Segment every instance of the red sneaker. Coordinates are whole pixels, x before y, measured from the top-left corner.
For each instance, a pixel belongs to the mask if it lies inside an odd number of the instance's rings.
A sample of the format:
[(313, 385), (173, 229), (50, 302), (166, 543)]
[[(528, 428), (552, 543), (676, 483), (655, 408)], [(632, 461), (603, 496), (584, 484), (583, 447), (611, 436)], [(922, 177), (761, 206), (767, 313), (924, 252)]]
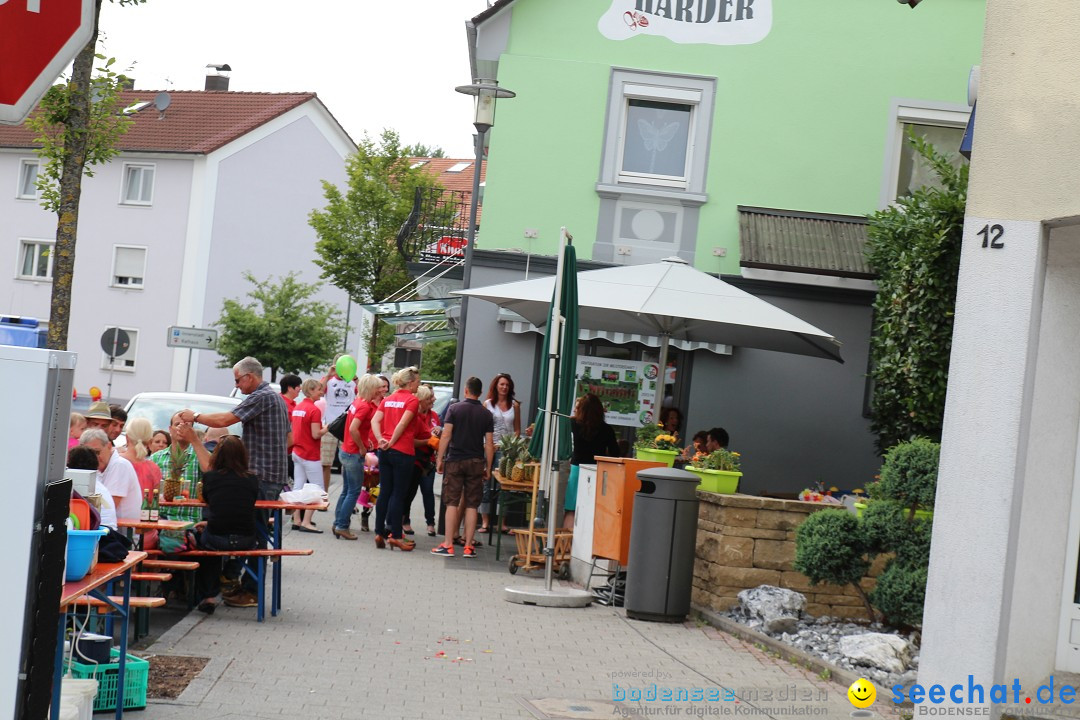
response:
[(463, 550), (462, 555), (465, 558), (473, 559), (477, 557), (477, 554), (474, 547), (471, 545), (466, 545)]
[(431, 554), (447, 557), (453, 557), (454, 553), (453, 546), (448, 546), (444, 544), (441, 544), (430, 550)]

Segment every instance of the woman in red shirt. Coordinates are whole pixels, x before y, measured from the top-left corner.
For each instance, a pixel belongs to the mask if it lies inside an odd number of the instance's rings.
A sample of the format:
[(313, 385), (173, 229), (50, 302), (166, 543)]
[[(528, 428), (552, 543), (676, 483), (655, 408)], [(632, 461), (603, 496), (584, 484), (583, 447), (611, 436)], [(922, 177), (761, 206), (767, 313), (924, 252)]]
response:
[[(384, 384), (379, 376), (368, 374), (359, 379), (357, 386), (358, 395), (347, 411), (345, 423), (346, 431), (339, 453), (342, 465), (343, 486), (336, 509), (333, 536), (355, 541), (357, 537), (350, 529), (352, 513), (362, 488), (364, 476), (364, 458), (367, 452), (373, 451), (377, 446), (371, 431), (371, 420), (384, 394)], [(361, 527), (362, 531), (369, 531), (368, 522), (369, 509), (365, 508)]]
[(402, 528), (404, 502), (410, 486), (415, 455), (415, 419), (420, 405), (415, 393), (420, 383), (419, 372), (414, 366), (397, 371), (391, 379), (398, 390), (382, 400), (372, 420), (372, 429), (379, 448), (380, 493), (376, 505), (376, 546), (381, 548), (387, 545), (406, 551), (414, 550), (415, 542), (404, 538)]
[[(313, 483), (325, 491), (322, 472), (321, 455), (321, 438), (327, 432), (322, 423), (322, 413), (314, 403), (321, 398), (324, 392), (323, 384), (318, 379), (310, 378), (300, 386), (305, 399), (297, 404), (291, 415), (292, 433), (294, 444), (292, 450), (292, 457), (294, 465), (294, 480), (293, 491), (298, 490), (308, 483)], [(321, 533), (312, 522), (313, 509), (293, 512), (293, 528), (302, 532)]]
[(416, 392), (419, 405), (415, 423), (414, 445), (416, 452), (413, 473), (408, 494), (404, 505), (403, 532), (407, 535), (415, 534), (411, 526), (410, 511), (418, 489), (422, 495), (428, 536), (435, 537), (435, 503), (433, 490), (434, 474), (434, 464), (433, 459), (435, 448), (431, 443), (432, 437), (437, 439), (441, 432), (438, 415), (432, 411), (435, 399), (433, 388), (428, 385), (421, 385)]

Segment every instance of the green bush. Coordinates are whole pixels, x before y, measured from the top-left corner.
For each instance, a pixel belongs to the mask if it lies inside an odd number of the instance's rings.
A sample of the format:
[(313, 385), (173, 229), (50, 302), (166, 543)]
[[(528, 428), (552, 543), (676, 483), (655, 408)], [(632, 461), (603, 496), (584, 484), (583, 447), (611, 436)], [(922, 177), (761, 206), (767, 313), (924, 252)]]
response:
[(874, 620), (874, 613), (869, 600), (859, 583), (869, 570), (868, 550), (859, 520), (847, 510), (828, 510), (814, 512), (796, 529), (796, 550), (794, 569), (806, 575), (813, 586), (822, 582), (841, 586), (851, 585), (863, 601), (870, 618)]
[(873, 605), (880, 609), (889, 623), (902, 626), (921, 626), (928, 570), (926, 566), (913, 566), (902, 562), (897, 558), (888, 564), (885, 570), (877, 579), (877, 583), (869, 596)]
[(875, 554), (890, 552), (904, 541), (904, 536), (907, 531), (906, 514), (902, 503), (890, 500), (877, 500), (870, 502), (861, 515), (862, 527), (868, 552)]
[(880, 475), (880, 481), (875, 491), (876, 496), (895, 500), (911, 508), (933, 508), (936, 489), (940, 450), (940, 444), (925, 438), (917, 438), (910, 441), (900, 443), (889, 449), (885, 456)]

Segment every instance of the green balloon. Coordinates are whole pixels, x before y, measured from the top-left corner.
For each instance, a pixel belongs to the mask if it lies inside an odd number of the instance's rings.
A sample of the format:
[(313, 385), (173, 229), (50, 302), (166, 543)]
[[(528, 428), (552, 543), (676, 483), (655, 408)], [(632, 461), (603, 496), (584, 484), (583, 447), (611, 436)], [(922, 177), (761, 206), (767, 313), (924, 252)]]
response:
[(346, 381), (350, 381), (356, 376), (357, 365), (355, 359), (348, 355), (344, 355), (337, 360), (335, 368), (337, 373), (340, 378)]

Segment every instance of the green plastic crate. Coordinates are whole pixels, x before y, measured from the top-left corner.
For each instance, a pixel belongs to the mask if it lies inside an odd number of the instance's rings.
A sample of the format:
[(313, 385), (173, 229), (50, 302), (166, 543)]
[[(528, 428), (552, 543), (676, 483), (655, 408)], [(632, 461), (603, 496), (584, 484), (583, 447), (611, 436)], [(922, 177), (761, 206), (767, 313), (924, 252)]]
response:
[[(74, 661), (70, 662), (71, 676), (78, 679), (96, 679), (98, 683), (98, 692), (94, 702), (93, 712), (116, 710), (117, 686), (119, 650), (111, 647), (110, 654), (114, 662), (107, 664), (85, 664)], [(146, 705), (149, 665), (149, 661), (128, 654), (125, 671), (124, 709), (143, 709)], [(65, 657), (65, 672), (69, 664)]]

